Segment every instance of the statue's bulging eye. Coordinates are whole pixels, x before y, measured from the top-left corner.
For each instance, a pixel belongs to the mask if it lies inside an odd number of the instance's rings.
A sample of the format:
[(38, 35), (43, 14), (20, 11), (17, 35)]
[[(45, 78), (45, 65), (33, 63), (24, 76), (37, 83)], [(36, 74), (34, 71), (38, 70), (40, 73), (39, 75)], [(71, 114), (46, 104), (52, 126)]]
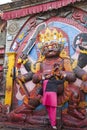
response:
[(55, 45), (53, 45), (53, 48), (57, 48), (57, 46)]

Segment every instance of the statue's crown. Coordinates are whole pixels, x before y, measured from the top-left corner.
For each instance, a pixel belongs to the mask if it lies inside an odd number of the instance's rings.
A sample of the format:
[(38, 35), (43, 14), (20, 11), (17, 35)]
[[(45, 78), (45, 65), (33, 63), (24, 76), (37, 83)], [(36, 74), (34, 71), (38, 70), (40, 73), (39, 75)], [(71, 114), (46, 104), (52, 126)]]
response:
[(67, 36), (64, 36), (64, 32), (60, 29), (55, 28), (57, 27), (49, 28), (47, 27), (45, 30), (41, 31), (38, 35), (38, 39), (39, 45), (44, 46), (45, 43), (49, 43), (53, 41), (59, 43), (57, 44), (64, 43), (66, 42), (66, 38), (65, 37)]

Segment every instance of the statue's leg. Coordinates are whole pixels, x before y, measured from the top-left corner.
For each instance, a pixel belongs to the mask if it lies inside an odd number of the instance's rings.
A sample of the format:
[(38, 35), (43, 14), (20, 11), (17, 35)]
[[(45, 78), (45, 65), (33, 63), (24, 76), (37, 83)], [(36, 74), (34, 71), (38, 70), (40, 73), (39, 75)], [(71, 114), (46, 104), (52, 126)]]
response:
[(68, 109), (68, 113), (73, 116), (79, 119), (84, 119), (85, 117), (81, 112), (80, 110), (79, 112), (79, 107), (80, 97), (80, 93), (79, 93), (75, 91), (75, 93), (74, 91), (71, 95), (70, 101), (69, 99)]

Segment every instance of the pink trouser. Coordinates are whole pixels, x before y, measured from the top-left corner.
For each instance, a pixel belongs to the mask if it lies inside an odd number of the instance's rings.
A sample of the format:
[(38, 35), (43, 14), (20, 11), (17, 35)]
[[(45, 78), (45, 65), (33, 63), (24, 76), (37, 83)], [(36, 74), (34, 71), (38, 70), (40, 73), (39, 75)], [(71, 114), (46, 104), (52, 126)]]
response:
[(47, 106), (46, 104), (46, 107), (49, 117), (51, 124), (51, 126), (56, 126), (56, 109), (58, 109), (54, 106)]

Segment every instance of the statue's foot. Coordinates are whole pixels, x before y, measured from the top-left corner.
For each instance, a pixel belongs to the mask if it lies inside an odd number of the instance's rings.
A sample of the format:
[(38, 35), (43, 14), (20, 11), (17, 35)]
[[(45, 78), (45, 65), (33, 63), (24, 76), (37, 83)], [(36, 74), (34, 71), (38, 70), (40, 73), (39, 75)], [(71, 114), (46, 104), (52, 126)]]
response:
[(83, 128), (87, 127), (87, 118), (83, 119), (85, 120), (80, 121), (79, 126), (79, 127)]
[(80, 109), (79, 112), (82, 113), (83, 116), (87, 115), (86, 114), (86, 110), (84, 109)]
[(73, 111), (69, 110), (68, 109), (68, 113), (73, 116), (79, 119), (83, 119), (81, 120), (85, 119), (85, 116), (80, 112), (76, 109), (72, 110)]
[[(63, 126), (66, 130), (68, 128), (68, 130), (69, 130), (69, 128), (75, 128), (72, 130), (77, 130), (79, 129), (77, 128), (82, 128), (78, 130), (82, 130), (86, 127), (87, 127), (87, 118), (83, 119), (76, 118), (76, 117), (71, 115), (67, 113), (63, 115), (62, 117), (63, 125)], [(72, 129), (70, 129), (70, 130), (71, 130)]]

